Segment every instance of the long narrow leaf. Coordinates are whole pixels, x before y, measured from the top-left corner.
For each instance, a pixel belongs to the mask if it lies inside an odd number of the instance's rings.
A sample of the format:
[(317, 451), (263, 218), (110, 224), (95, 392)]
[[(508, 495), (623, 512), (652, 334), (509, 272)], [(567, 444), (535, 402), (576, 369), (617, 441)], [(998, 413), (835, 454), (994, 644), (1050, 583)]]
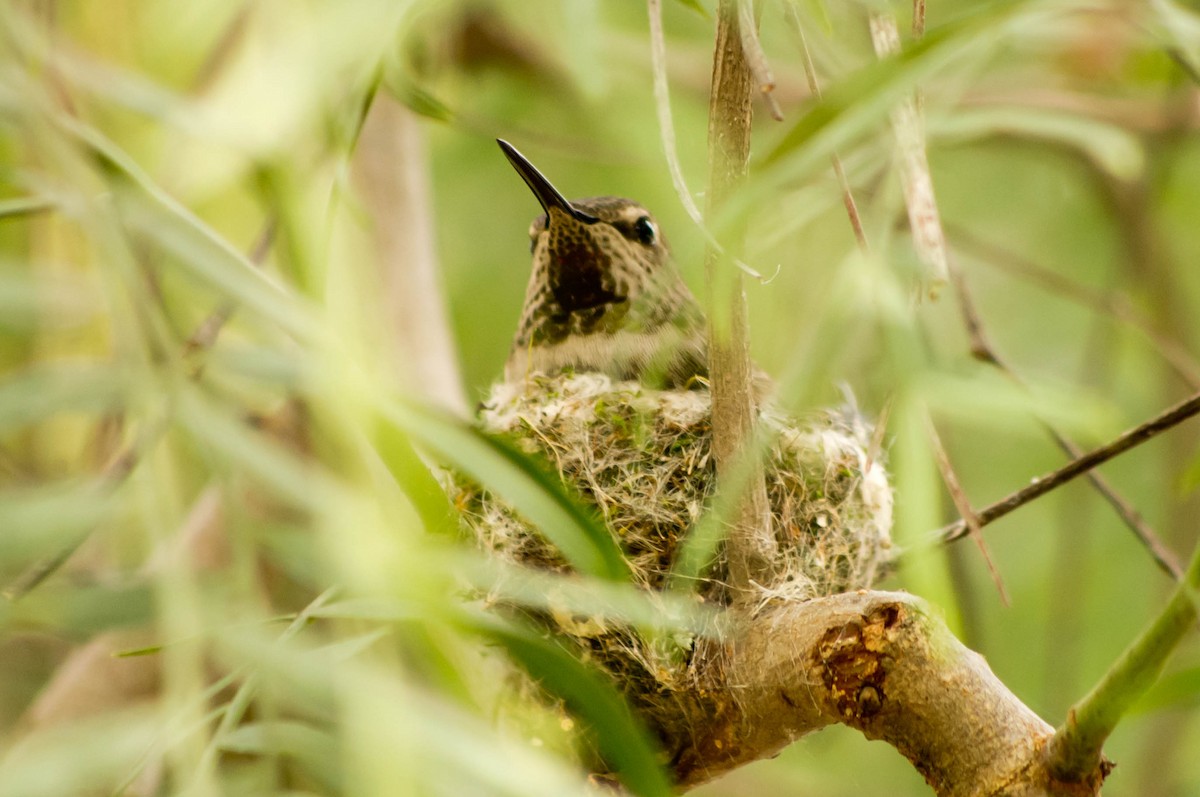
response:
[(636, 718), (615, 688), (553, 641), (531, 631), (503, 621), (493, 616), (480, 614), (467, 619), (470, 628), (500, 645), (544, 688), (565, 702), (568, 708), (593, 728), (601, 752), (609, 763), (615, 766), (625, 786), (642, 797), (666, 797), (673, 793), (669, 779), (662, 766), (648, 731)]
[(628, 566), (612, 536), (597, 519), (566, 492), (560, 481), (528, 456), (460, 419), (433, 409), (393, 401), (382, 410), (382, 417), (400, 427), (412, 438), (432, 450), (445, 462), (506, 499), (542, 532), (580, 572), (611, 580), (627, 579), (629, 575)]

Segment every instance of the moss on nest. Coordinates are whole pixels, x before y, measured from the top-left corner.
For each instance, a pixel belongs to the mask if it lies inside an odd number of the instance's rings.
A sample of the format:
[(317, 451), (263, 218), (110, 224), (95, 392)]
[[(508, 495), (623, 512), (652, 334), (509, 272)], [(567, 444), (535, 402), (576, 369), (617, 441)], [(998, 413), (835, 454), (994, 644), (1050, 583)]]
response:
[[(636, 583), (649, 590), (662, 589), (685, 536), (705, 510), (715, 487), (715, 466), (711, 454), (711, 405), (708, 391), (659, 391), (593, 374), (533, 376), (520, 385), (498, 384), (484, 404), (479, 419), (485, 430), (508, 437), (525, 451), (545, 458), (577, 492), (594, 505), (629, 560)], [(763, 604), (783, 599), (800, 600), (870, 586), (886, 564), (890, 550), (892, 495), (882, 464), (869, 461), (867, 431), (858, 419), (828, 410), (797, 424), (768, 409), (761, 414), (765, 429), (775, 437), (767, 454), (765, 473), (779, 555), (771, 577), (759, 585)], [(604, 619), (550, 611), (537, 619), (576, 643), (582, 655), (602, 665), (637, 701), (667, 691), (688, 673), (690, 639), (646, 639), (634, 629)], [(460, 478), (453, 487), (467, 523), (483, 546), (512, 562), (567, 573), (569, 566), (559, 553), (503, 500)], [(726, 561), (719, 552), (695, 590), (698, 599), (723, 606), (728, 600)]]

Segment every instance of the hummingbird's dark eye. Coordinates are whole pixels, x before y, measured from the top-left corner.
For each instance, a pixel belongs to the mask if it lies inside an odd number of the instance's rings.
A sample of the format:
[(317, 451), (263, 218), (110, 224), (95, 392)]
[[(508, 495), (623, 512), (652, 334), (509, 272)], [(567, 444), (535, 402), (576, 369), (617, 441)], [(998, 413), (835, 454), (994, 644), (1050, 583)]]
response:
[(643, 244), (648, 246), (655, 243), (657, 232), (654, 224), (648, 216), (641, 216), (634, 224), (633, 229), (639, 241)]

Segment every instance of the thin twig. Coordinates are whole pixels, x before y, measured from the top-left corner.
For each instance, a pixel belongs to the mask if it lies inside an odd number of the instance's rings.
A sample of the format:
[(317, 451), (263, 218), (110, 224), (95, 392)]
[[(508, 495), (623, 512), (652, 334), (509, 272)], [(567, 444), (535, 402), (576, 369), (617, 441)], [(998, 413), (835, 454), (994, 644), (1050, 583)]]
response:
[[(843, 202), (853, 231), (860, 250), (864, 252), (870, 251), (860, 215), (839, 155), (836, 151), (831, 154), (831, 162), (842, 193)], [(784, 3), (785, 18), (798, 38), (802, 55), (807, 82), (812, 95), (819, 100), (822, 96), (814, 65), (799, 15), (792, 3)]]
[[(977, 516), (981, 526), (988, 524), (1084, 473), (1200, 413), (1200, 392), (1163, 411), (1157, 416), (1123, 433), (1111, 442), (1077, 458), (1061, 468), (1033, 479), (1029, 485), (979, 511)], [(964, 521), (960, 520), (936, 533), (945, 543), (959, 539), (969, 532)]]
[[(899, 152), (900, 173), (914, 248), (929, 272), (928, 293), (934, 297), (949, 278), (948, 252), (928, 163), (924, 127), (920, 106), (919, 92), (895, 106), (891, 116), (893, 129)], [(878, 57), (883, 58), (900, 52), (900, 37), (895, 17), (889, 13), (873, 12), (868, 17), (873, 46)]]
[(975, 254), (983, 264), (996, 268), (1009, 274), (1025, 278), (1048, 291), (1113, 318), (1134, 328), (1149, 340), (1180, 378), (1191, 388), (1200, 390), (1200, 365), (1177, 339), (1160, 331), (1153, 322), (1120, 294), (1113, 294), (1081, 284), (1003, 247), (984, 240), (966, 229), (950, 225), (949, 232), (960, 245), (961, 249)]
[[(654, 91), (662, 146), (674, 187), (683, 207), (704, 238), (707, 245), (715, 251), (725, 254), (724, 249), (709, 229), (702, 213), (696, 204), (684, 178), (677, 151), (676, 138), (670, 104), (666, 60), (665, 37), (662, 22), (662, 0), (648, 0), (649, 23)], [(733, 262), (741, 270), (761, 283), (769, 282), (768, 278), (739, 259), (734, 258)]]
[(981, 525), (978, 517), (971, 507), (931, 417), (926, 412), (924, 418), (928, 438), (933, 450), (938, 467), (947, 490), (969, 533), (978, 546), (1004, 606), (1012, 606), (1008, 595), (1001, 575), (992, 558), (983, 538)]
[[(1115, 510), (1126, 525), (1149, 551), (1157, 565), (1177, 581), (1182, 573), (1182, 567), (1177, 558), (1131, 505), (1098, 473), (1090, 470), (1086, 476), (1093, 486)], [(1000, 356), (987, 340), (980, 317), (960, 267), (952, 259), (950, 272), (963, 321), (968, 333), (971, 352), (977, 359), (991, 364), (1022, 388), (1026, 386), (1016, 373)], [(1057, 444), (1073, 461), (1083, 456), (1082, 450), (1043, 419), (1039, 419), (1042, 426)]]
[(738, 0), (739, 30), (744, 56), (770, 115), (778, 122), (783, 120), (782, 110), (773, 94), (775, 87), (775, 80), (758, 36), (757, 27), (752, 0)]

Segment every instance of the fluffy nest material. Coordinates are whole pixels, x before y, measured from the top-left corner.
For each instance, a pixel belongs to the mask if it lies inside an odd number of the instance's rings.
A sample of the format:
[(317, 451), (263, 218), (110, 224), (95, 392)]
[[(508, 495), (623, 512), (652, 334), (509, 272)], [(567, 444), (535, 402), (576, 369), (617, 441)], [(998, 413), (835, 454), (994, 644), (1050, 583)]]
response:
[[(534, 375), (519, 384), (496, 384), (480, 413), (483, 429), (508, 438), (524, 451), (544, 458), (585, 501), (592, 503), (630, 562), (636, 582), (650, 591), (663, 588), (682, 541), (706, 509), (715, 490), (715, 467), (711, 454), (711, 400), (707, 390), (661, 391), (591, 373), (553, 376)], [(763, 426), (773, 439), (763, 467), (780, 558), (760, 588), (762, 606), (777, 600), (800, 600), (871, 586), (889, 561), (893, 495), (882, 464), (868, 455), (869, 431), (856, 414), (825, 410), (798, 424), (770, 409), (761, 412)], [(634, 629), (600, 619), (549, 611), (536, 619), (576, 642), (585, 657), (595, 660), (625, 687), (643, 695), (670, 689), (675, 680), (686, 675), (692, 641), (682, 638), (646, 640)], [(456, 477), (455, 501), (481, 545), (513, 563), (567, 573), (570, 566), (550, 543), (497, 495)], [(722, 606), (729, 601), (728, 566), (720, 549), (695, 590), (698, 600)]]

